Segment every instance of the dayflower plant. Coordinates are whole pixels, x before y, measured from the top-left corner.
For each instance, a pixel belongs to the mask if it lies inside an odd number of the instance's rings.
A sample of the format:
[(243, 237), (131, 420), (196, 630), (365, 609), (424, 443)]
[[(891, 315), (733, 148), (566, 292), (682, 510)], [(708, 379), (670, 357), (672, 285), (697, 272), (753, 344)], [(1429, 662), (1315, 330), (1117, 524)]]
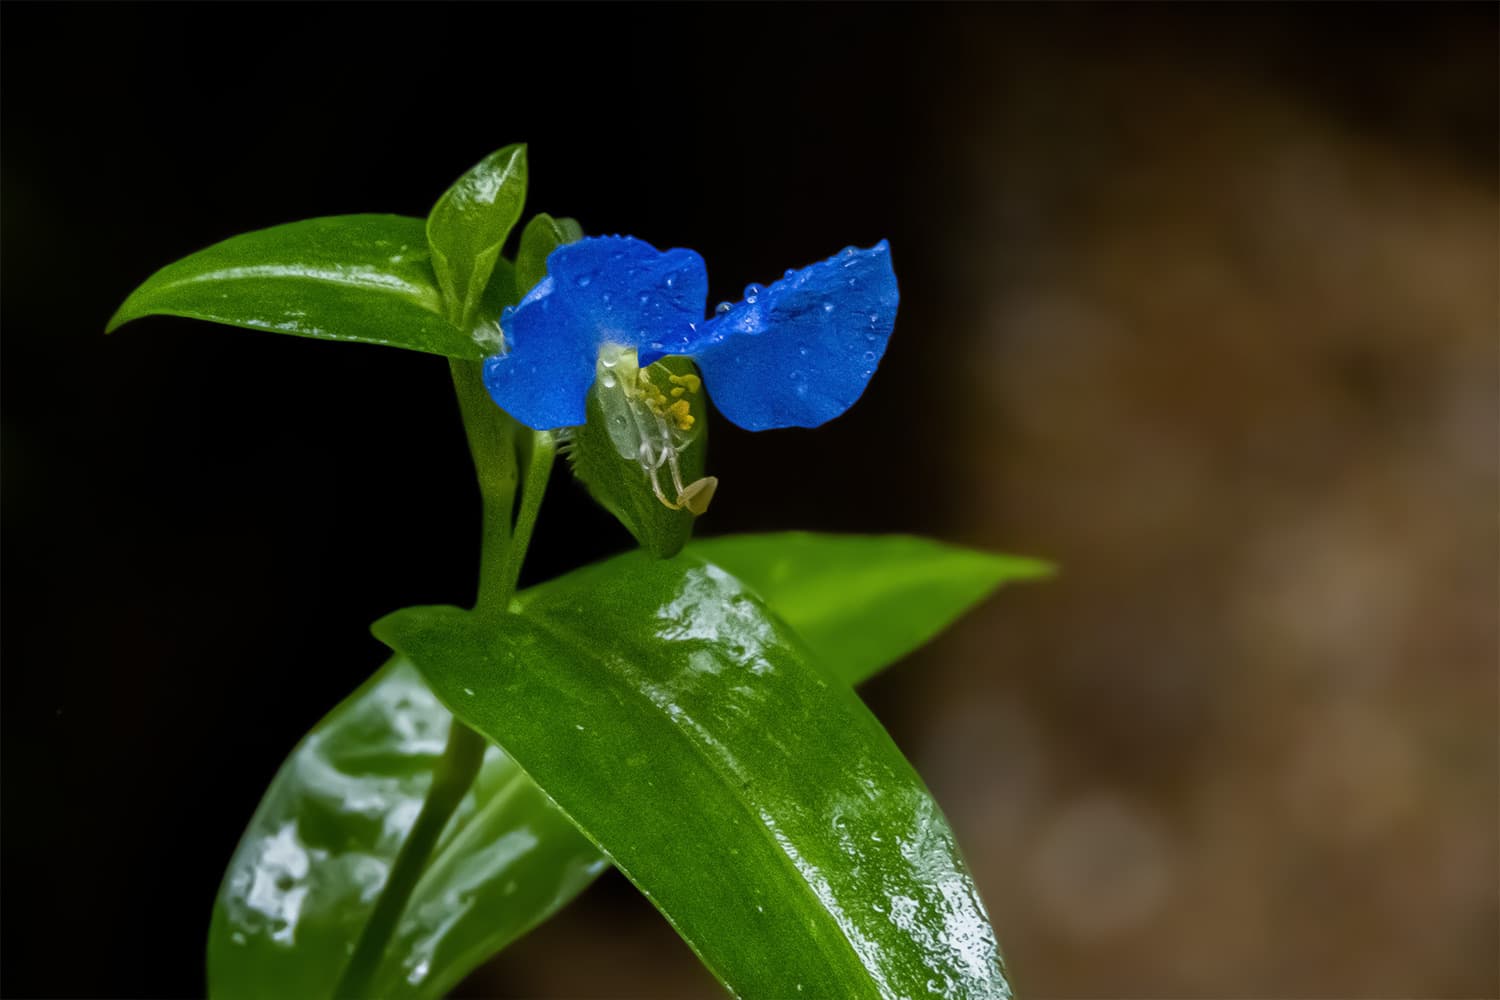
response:
[[(127, 299), (108, 326), (163, 313), (297, 335), (384, 344), (447, 357), (484, 501), (476, 606), (403, 608), (371, 626), (393, 657), (306, 736), (267, 790), (226, 870), (209, 929), (208, 986), (211, 997), (435, 997), (570, 900), (612, 863), (639, 887), (732, 994), (745, 997), (1008, 997), (1011, 993), (988, 919), (939, 807), (851, 686), (911, 651), (1002, 582), (1042, 575), (1046, 565), (899, 536), (737, 535), (687, 544), (716, 480), (703, 474), (705, 390), (728, 419), (750, 430), (819, 425), (844, 412), (865, 390), (892, 333), (898, 298), (888, 245), (846, 250), (706, 314), (704, 262), (690, 250), (659, 251), (634, 237), (586, 239), (575, 221), (535, 215), (510, 259), (501, 253), (525, 199), (526, 149), (511, 145), (485, 158), (441, 196), (427, 220), (369, 214), (308, 220), (236, 236), (160, 269)], [(517, 593), (516, 582), (560, 442), (581, 482), (640, 540), (642, 548)]]

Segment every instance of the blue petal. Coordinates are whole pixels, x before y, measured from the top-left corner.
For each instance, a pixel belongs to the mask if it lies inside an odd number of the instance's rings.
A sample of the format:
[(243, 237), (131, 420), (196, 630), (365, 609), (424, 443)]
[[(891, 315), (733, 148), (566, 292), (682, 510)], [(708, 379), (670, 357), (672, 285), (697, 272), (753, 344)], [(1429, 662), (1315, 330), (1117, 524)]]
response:
[(660, 252), (646, 242), (630, 237), (590, 238), (556, 248), (547, 259), (548, 275), (500, 318), (509, 353), (486, 359), (484, 381), (495, 402), (526, 426), (541, 430), (583, 424), (586, 418), (585, 399), (595, 375), (595, 364), (601, 345), (610, 343), (639, 348), (643, 365), (665, 354), (681, 353), (694, 337), (695, 327), (703, 318), (707, 294), (707, 275), (701, 256), (684, 248)]
[(750, 431), (787, 427), (816, 427), (843, 413), (859, 398), (884, 353), (893, 328), (899, 297), (886, 240), (866, 251), (850, 247), (828, 260), (791, 272), (767, 288), (747, 287), (745, 299), (703, 325), (693, 350), (713, 402), (729, 420)]

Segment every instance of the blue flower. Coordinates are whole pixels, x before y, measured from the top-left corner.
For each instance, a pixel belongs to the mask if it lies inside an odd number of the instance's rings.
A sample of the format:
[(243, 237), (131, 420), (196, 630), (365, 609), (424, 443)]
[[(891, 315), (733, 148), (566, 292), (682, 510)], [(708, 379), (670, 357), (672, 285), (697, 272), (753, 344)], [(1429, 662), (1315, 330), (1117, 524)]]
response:
[[(560, 246), (548, 257), (546, 277), (500, 318), (508, 352), (486, 360), (483, 380), (496, 403), (524, 424), (540, 431), (579, 425), (586, 420), (586, 397), (597, 376), (612, 386), (617, 363), (640, 369), (667, 355), (692, 356), (717, 407), (731, 422), (752, 431), (786, 427), (815, 427), (843, 413), (859, 398), (883, 355), (893, 327), (899, 297), (886, 241), (866, 251), (851, 247), (822, 262), (791, 271), (770, 286), (749, 285), (741, 302), (721, 304), (713, 317), (705, 319), (708, 280), (702, 257), (688, 249), (661, 251), (633, 237), (603, 237)], [(689, 431), (692, 423), (683, 403), (678, 414), (688, 422), (673, 431)]]

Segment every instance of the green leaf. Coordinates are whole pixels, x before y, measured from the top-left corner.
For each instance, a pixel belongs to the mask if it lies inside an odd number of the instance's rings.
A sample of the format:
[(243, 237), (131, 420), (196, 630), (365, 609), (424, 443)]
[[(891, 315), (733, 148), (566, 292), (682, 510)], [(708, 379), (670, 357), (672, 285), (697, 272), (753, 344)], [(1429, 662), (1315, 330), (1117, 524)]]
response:
[(448, 306), (448, 317), (466, 328), (477, 312), (487, 284), (507, 236), (521, 214), (527, 187), (526, 145), (514, 143), (488, 155), (457, 180), (436, 202), (427, 219), (426, 236), (432, 251), (435, 272)]
[(532, 218), (523, 231), (516, 257), (516, 282), (519, 293), (523, 295), (533, 287), (545, 276), (547, 259), (553, 250), (564, 244), (575, 242), (583, 238), (583, 230), (578, 222), (571, 218), (556, 219), (545, 213), (539, 213)]
[(914, 771), (851, 690), (810, 666), (805, 648), (756, 597), (724, 571), (687, 555), (663, 562), (638, 553), (546, 584), (499, 630), (456, 608), (407, 608), (377, 622), (374, 632), (413, 661), (449, 710), (504, 748), (645, 893), (732, 993), (753, 997), (1009, 997), (993, 932), (944, 819)]
[[(648, 552), (665, 559), (678, 554), (690, 539), (697, 516), (685, 507), (673, 510), (658, 499), (640, 462), (622, 455), (622, 445), (611, 438), (610, 421), (627, 428), (638, 426), (628, 413), (606, 412), (605, 404), (626, 405), (617, 391), (606, 398), (598, 382), (588, 395), (586, 424), (576, 429), (566, 451), (573, 473), (599, 503), (614, 515)], [(694, 420), (695, 440), (679, 454), (680, 477), (685, 485), (703, 478), (708, 441), (707, 407), (703, 392), (685, 393)], [(687, 357), (665, 357), (647, 368), (646, 373), (658, 387), (671, 388), (671, 376), (696, 376), (696, 368)], [(668, 499), (677, 499), (669, 467), (664, 465), (658, 472), (658, 481)], [(645, 415), (646, 426), (654, 426), (654, 419)]]
[(465, 359), (478, 359), (485, 355), (470, 336), (445, 319), (441, 296), (432, 273), (421, 220), (401, 216), (368, 214), (316, 218), (241, 234), (194, 253), (157, 271), (129, 296), (110, 320), (105, 332), (147, 315), (176, 315), (247, 328), (323, 339), (381, 344)]
[[(378, 897), (349, 872), (378, 866), (382, 880), (424, 798), (452, 719), (407, 663), (398, 657), (321, 722), (292, 754), (274, 780), (234, 855), (216, 906), (208, 956), (213, 997), (328, 996)], [(491, 745), (478, 780), (427, 865), (372, 985), (381, 997), (434, 998), (581, 892), (607, 862), (503, 752)], [(910, 537), (865, 537), (787, 534), (731, 536), (692, 543), (688, 553), (716, 561), (766, 600), (773, 612), (795, 626), (827, 675), (855, 684), (905, 654), (912, 635), (932, 635), (963, 610), (962, 594), (980, 599), (979, 582), (1026, 579), (1044, 564), (983, 554)], [(639, 557), (625, 554), (588, 570), (627, 587)], [(519, 594), (518, 608), (569, 584), (566, 578)], [(885, 582), (887, 594), (851, 584), (853, 580)], [(890, 640), (872, 662), (876, 635)]]
[[(330, 997), (425, 795), (452, 721), (409, 664), (397, 657), (317, 725), (297, 747), (274, 779), (231, 860), (213, 910), (208, 952), (209, 993), (215, 998)], [(437, 998), (448, 991), (469, 971), (582, 891), (607, 863), (500, 749), (490, 746), (473, 789), (453, 817), (412, 896), (373, 985), (382, 998)]]
[(759, 595), (801, 637), (823, 663), (849, 684), (856, 684), (921, 646), (1002, 583), (1043, 578), (1054, 572), (1050, 564), (1030, 558), (990, 554), (910, 536), (862, 536), (787, 532), (735, 535), (692, 542), (688, 552), (735, 575)]

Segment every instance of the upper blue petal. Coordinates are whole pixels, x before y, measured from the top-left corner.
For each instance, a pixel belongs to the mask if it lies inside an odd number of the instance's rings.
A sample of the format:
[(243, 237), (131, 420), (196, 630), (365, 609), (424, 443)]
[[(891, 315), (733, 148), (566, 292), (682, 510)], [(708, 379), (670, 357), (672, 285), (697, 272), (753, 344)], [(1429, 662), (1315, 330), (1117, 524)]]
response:
[(884, 353), (894, 324), (899, 296), (886, 240), (865, 251), (851, 247), (826, 260), (788, 274), (767, 288), (748, 286), (745, 299), (701, 326), (692, 349), (710, 395), (719, 410), (736, 425), (754, 431), (785, 427), (816, 427), (843, 413), (859, 398)]
[(601, 346), (607, 342), (640, 349), (642, 365), (668, 354), (682, 353), (695, 337), (695, 326), (703, 320), (707, 294), (707, 275), (702, 258), (692, 250), (674, 249), (663, 252), (633, 237), (599, 237), (560, 246), (547, 257), (547, 276), (501, 316), (501, 326), (509, 352), (485, 360), (484, 383), (497, 404), (526, 426), (541, 430), (585, 423), (587, 393), (595, 377), (595, 363)]

